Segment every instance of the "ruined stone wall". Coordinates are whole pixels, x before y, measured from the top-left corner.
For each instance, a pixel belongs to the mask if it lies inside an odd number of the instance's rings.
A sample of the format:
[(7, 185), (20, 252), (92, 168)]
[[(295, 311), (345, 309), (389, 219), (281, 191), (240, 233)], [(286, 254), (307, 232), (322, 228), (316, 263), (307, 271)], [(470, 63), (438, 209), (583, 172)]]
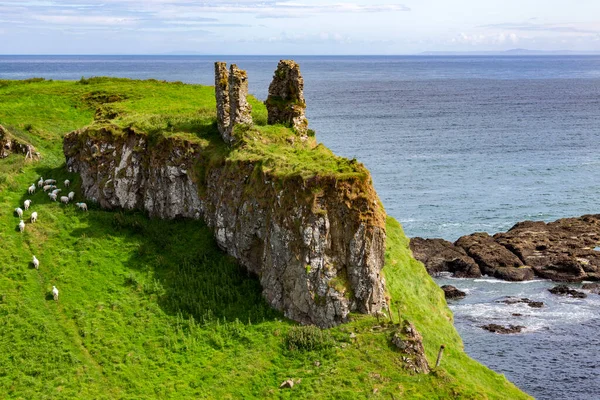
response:
[(239, 69), (235, 64), (231, 64), (229, 72), (225, 62), (215, 62), (215, 92), (217, 107), (217, 124), (219, 131), (225, 142), (230, 143), (236, 141), (233, 133), (236, 125), (241, 124), (252, 124), (252, 119), (251, 115), (252, 109), (251, 105), (247, 102), (248, 90), (248, 81), (246, 71)]
[(303, 93), (304, 83), (298, 64), (292, 60), (280, 60), (269, 88), (268, 97), (265, 103), (268, 111), (268, 124), (283, 124), (289, 126), (302, 136), (307, 134), (308, 128), (308, 121), (305, 115), (306, 104)]

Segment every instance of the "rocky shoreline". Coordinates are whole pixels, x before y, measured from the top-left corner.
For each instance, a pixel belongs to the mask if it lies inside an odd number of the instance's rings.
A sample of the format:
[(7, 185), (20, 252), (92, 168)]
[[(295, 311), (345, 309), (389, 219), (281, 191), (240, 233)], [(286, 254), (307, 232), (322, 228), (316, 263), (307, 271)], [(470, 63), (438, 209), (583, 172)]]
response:
[(476, 278), (485, 275), (508, 281), (521, 281), (539, 278), (562, 282), (600, 281), (600, 214), (583, 216), (576, 218), (565, 218), (549, 223), (541, 221), (526, 221), (518, 223), (506, 232), (493, 235), (479, 232), (461, 237), (453, 243), (442, 239), (427, 239), (416, 237), (411, 239), (410, 246), (415, 258), (424, 264), (429, 274), (433, 276), (443, 272), (450, 272), (456, 277), (465, 277)]

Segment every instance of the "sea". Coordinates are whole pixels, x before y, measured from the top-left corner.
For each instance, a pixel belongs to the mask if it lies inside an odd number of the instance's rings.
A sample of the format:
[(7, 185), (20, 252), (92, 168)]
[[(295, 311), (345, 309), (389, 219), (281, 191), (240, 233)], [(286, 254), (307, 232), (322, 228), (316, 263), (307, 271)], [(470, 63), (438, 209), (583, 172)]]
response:
[[(150, 78), (213, 85), (213, 61), (231, 62), (248, 71), (250, 93), (264, 100), (279, 58), (295, 58), (304, 76), (309, 126), (316, 131), (317, 139), (340, 155), (357, 159), (370, 169), (376, 189), (389, 214), (401, 222), (408, 236), (438, 237), (450, 240), (478, 231), (493, 233), (506, 230), (521, 220), (551, 220), (600, 212), (600, 56), (146, 56), (0, 56), (0, 79), (22, 79), (36, 77), (73, 80), (94, 76), (115, 76), (142, 79)], [(547, 291), (554, 283), (541, 280), (514, 284), (493, 279), (461, 279), (437, 277), (438, 284), (452, 284), (469, 293), (465, 299), (448, 303), (469, 355), (502, 374), (537, 399), (600, 399), (600, 295), (590, 295), (585, 299), (556, 298)], [(519, 335), (492, 334), (480, 328), (487, 323), (513, 324), (527, 327)], [(505, 296), (525, 297), (546, 303), (542, 309), (498, 303)]]

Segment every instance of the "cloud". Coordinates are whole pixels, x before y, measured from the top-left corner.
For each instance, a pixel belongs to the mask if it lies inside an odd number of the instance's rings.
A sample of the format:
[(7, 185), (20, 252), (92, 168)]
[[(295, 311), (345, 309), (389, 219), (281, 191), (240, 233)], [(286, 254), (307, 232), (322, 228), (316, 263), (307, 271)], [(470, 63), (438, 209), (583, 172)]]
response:
[(536, 24), (529, 22), (523, 23), (507, 23), (491, 24), (479, 26), (480, 28), (499, 29), (506, 30), (523, 31), (544, 32), (567, 33), (592, 34), (598, 34), (600, 31), (594, 30), (584, 29), (572, 26), (553, 24)]

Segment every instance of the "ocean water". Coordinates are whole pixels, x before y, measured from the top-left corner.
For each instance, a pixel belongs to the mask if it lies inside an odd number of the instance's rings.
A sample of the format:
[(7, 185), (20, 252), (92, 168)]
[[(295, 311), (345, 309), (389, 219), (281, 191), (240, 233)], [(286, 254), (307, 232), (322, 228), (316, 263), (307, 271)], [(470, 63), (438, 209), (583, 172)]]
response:
[[(409, 236), (440, 237), (451, 240), (476, 231), (499, 232), (525, 219), (550, 220), (600, 211), (600, 56), (549, 56), (407, 57), (293, 57), (300, 63), (305, 82), (305, 94), (310, 127), (317, 131), (317, 138), (340, 155), (357, 158), (371, 170), (376, 188), (389, 214), (400, 220)], [(600, 356), (599, 352), (600, 312), (597, 294), (581, 302), (554, 298), (547, 294), (548, 282), (506, 283), (490, 280), (453, 280), (455, 286), (471, 291), (467, 299), (451, 304), (457, 327), (471, 356), (505, 375), (536, 398), (600, 399)], [(74, 79), (99, 75), (213, 84), (213, 62), (217, 60), (235, 63), (248, 71), (250, 92), (263, 100), (279, 57), (257, 56), (0, 56), (0, 79), (21, 79), (40, 76), (50, 79)], [(499, 305), (494, 301), (505, 294), (545, 300), (549, 306), (540, 311), (531, 309), (516, 321), (510, 310), (524, 307)], [(498, 322), (523, 324), (528, 328), (520, 335), (500, 336), (479, 329), (480, 324)]]

